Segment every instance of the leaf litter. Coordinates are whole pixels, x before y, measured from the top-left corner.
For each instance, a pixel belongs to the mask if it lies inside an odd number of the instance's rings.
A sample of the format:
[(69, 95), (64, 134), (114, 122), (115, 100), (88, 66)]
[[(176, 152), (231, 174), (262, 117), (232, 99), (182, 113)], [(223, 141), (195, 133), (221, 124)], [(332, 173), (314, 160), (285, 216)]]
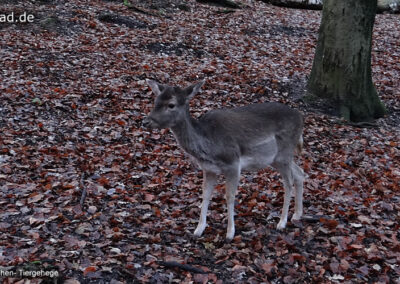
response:
[[(222, 14), (224, 8), (200, 4), (194, 1), (132, 2), (138, 9), (129, 9), (120, 1), (71, 1), (15, 2), (5, 1), (2, 8), (5, 13), (31, 11), (37, 20), (30, 24), (4, 24), (0, 25), (2, 74), (0, 85), (0, 205), (0, 263), (1, 267), (32, 269), (29, 263), (59, 270), (61, 279), (74, 283), (121, 282), (237, 283), (360, 282), (394, 283), (400, 279), (399, 209), (400, 159), (399, 133), (400, 113), (400, 54), (397, 48), (399, 36), (395, 15), (377, 15), (374, 33), (372, 60), (373, 77), (380, 96), (391, 113), (377, 122), (378, 127), (366, 129), (356, 128), (305, 104), (302, 100), (315, 49), (321, 12), (279, 8), (257, 1), (242, 1), (246, 7)], [(237, 194), (236, 213), (237, 234), (231, 244), (223, 241), (226, 226), (223, 184), (218, 186), (210, 205), (208, 226), (200, 239), (191, 237), (199, 215), (202, 175), (179, 148), (168, 130), (151, 131), (141, 128), (141, 121), (152, 107), (154, 98), (145, 82), (146, 77), (181, 86), (206, 78), (205, 88), (192, 102), (192, 114), (197, 117), (211, 109), (267, 101), (279, 101), (301, 109), (306, 116), (304, 132), (305, 149), (299, 159), (307, 175), (304, 198), (306, 216), (302, 222), (290, 223), (284, 232), (275, 230), (283, 200), (283, 190), (277, 173), (270, 169), (244, 174)], [(83, 189), (87, 192), (83, 208), (79, 205)]]

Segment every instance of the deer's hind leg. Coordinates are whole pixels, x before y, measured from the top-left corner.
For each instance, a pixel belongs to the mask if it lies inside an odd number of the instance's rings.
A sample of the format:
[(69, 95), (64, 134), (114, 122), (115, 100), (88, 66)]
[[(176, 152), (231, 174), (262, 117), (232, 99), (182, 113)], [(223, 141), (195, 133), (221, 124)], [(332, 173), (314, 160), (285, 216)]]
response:
[(304, 176), (304, 172), (298, 165), (293, 162), (292, 161), (292, 166), (291, 166), (293, 178), (294, 179), (295, 197), (295, 211), (292, 217), (292, 220), (298, 220), (301, 218), (303, 211), (303, 188)]
[(285, 192), (284, 193), (284, 202), (281, 215), (280, 220), (276, 228), (280, 230), (285, 228), (286, 227), (289, 208), (291, 198), (293, 190), (293, 176), (292, 171), (290, 166), (291, 162), (274, 162), (274, 167), (278, 170), (281, 175)]
[(240, 176), (240, 169), (239, 167), (235, 168), (224, 173), (226, 178), (226, 194), (228, 222), (227, 232), (226, 236), (226, 240), (229, 241), (233, 239), (235, 233), (234, 214), (234, 206), (236, 193), (239, 182)]

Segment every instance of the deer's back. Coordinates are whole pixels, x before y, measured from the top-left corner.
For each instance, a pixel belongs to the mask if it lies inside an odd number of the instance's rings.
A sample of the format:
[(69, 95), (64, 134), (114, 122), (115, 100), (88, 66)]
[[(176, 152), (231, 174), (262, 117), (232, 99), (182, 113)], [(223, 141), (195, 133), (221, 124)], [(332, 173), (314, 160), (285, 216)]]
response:
[(256, 169), (263, 168), (272, 163), (280, 148), (294, 149), (301, 135), (303, 122), (301, 113), (280, 103), (265, 103), (261, 104), (254, 104), (236, 108), (215, 110), (209, 112), (202, 116), (198, 121), (198, 126), (214, 147), (211, 151), (215, 160), (229, 164), (236, 160), (240, 162), (243, 169)]
[(200, 127), (206, 132), (221, 138), (226, 136), (240, 140), (253, 139), (257, 137), (262, 137), (269, 134), (276, 134), (284, 132), (293, 132), (291, 134), (300, 136), (302, 129), (303, 121), (300, 112), (280, 103), (264, 103), (260, 104), (253, 104), (241, 107), (226, 109), (220, 109), (211, 111), (202, 116), (199, 120)]

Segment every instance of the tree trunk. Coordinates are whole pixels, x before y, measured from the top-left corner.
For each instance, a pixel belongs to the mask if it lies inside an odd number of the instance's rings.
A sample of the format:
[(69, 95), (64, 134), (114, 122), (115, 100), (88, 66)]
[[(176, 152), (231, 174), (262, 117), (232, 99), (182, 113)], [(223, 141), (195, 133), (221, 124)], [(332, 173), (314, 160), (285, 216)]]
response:
[(324, 0), (322, 20), (319, 32), (319, 37), (310, 78), (308, 84), (308, 94), (325, 99), (332, 103), (342, 117), (350, 121), (369, 121), (381, 117), (385, 114), (385, 108), (378, 96), (371, 75), (371, 53), (372, 33), (376, 10), (377, 0)]

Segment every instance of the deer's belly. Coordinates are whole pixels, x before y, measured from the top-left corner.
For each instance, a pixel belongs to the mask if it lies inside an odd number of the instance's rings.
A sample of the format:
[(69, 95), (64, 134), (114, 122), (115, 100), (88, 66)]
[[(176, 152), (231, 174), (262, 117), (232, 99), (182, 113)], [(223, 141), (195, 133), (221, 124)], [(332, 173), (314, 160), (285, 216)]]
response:
[(244, 155), (240, 156), (240, 166), (242, 170), (257, 170), (265, 168), (271, 164), (274, 160), (278, 152), (278, 149), (275, 138), (268, 138), (262, 142), (255, 145), (247, 150)]
[(195, 157), (194, 156), (189, 154), (190, 157), (193, 163), (198, 166), (201, 170), (209, 172), (212, 172), (216, 174), (221, 174), (221, 168), (214, 163), (209, 162), (200, 160)]

